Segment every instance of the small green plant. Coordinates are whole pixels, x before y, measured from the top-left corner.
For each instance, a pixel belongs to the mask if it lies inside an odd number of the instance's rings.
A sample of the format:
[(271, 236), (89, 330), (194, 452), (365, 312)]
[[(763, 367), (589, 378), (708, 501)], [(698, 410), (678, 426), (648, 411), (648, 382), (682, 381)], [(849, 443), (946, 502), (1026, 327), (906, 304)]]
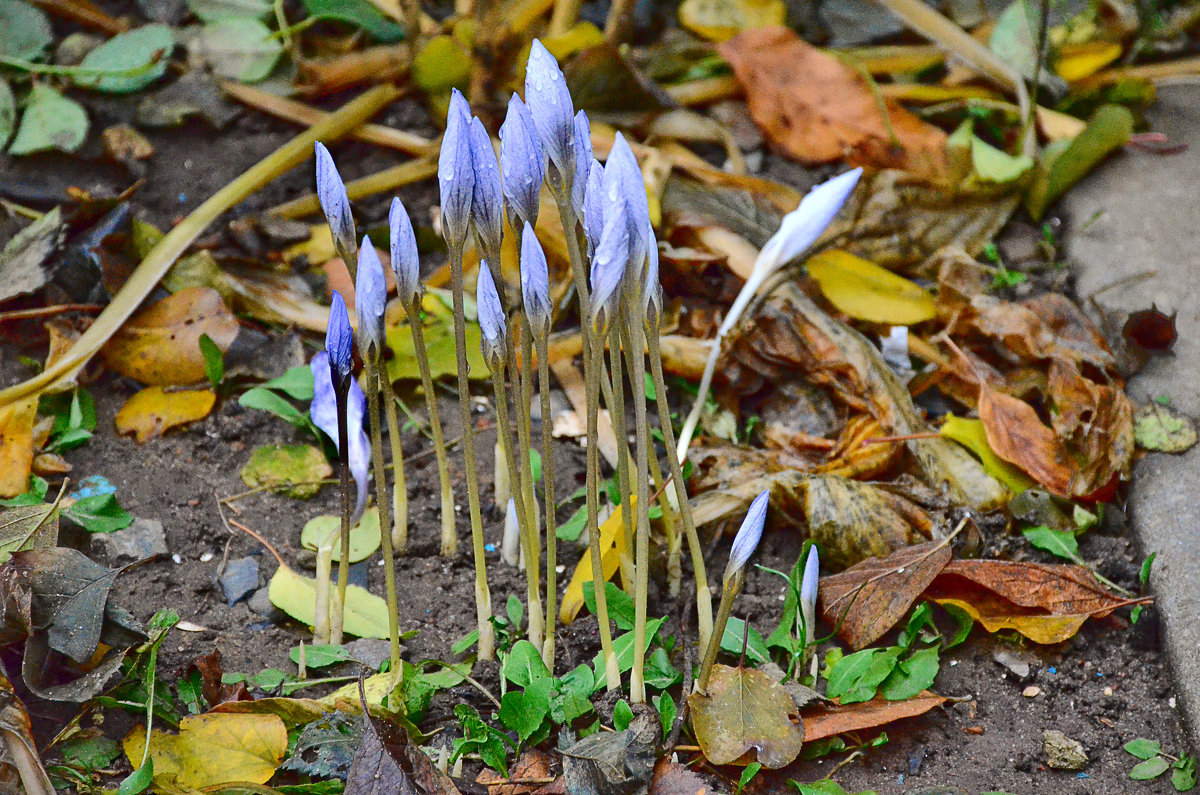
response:
[(856, 703), (872, 699), (878, 694), (889, 700), (905, 700), (915, 696), (932, 685), (940, 667), (940, 653), (960, 640), (958, 636), (945, 639), (934, 624), (932, 607), (927, 602), (915, 607), (895, 646), (869, 648), (843, 656), (837, 648), (826, 655), (827, 698), (837, 698), (843, 704)]
[(1177, 792), (1188, 792), (1195, 788), (1197, 783), (1197, 758), (1183, 752), (1177, 757), (1163, 752), (1159, 741), (1146, 738), (1137, 738), (1123, 745), (1125, 751), (1142, 761), (1135, 765), (1129, 774), (1130, 779), (1140, 781), (1156, 779), (1171, 770), (1171, 783)]
[(991, 290), (1014, 288), (1028, 281), (1028, 275), (1020, 271), (1010, 270), (1002, 265), (994, 272), (991, 284)]
[(203, 358), (205, 374), (214, 391), (221, 393), (225, 376), (224, 353), (207, 334), (201, 334), (199, 341), (199, 349)]

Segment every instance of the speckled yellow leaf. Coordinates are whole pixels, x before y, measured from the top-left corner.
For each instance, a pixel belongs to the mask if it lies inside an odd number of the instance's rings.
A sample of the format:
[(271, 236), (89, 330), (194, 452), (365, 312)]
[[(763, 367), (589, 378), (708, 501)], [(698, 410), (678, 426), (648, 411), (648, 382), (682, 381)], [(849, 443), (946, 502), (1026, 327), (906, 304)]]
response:
[(1034, 481), (1021, 470), (997, 456), (988, 443), (985, 429), (981, 420), (947, 415), (940, 431), (941, 436), (961, 444), (975, 455), (988, 473), (1001, 482), (1015, 495), (1035, 485)]
[[(179, 735), (154, 730), (150, 739), (150, 753), (154, 766), (154, 787), (166, 790), (192, 790), (232, 782), (266, 783), (270, 779), (286, 754), (288, 742), (286, 726), (278, 716), (271, 714), (216, 714), (187, 716), (181, 721)], [(132, 766), (136, 769), (141, 766), (145, 745), (145, 727), (135, 727), (124, 739), (123, 746)]]
[(786, 6), (783, 0), (684, 0), (679, 9), (679, 21), (684, 27), (705, 38), (715, 41), (725, 41), (745, 30), (786, 24)]
[(26, 491), (34, 455), (34, 440), (33, 427), (36, 416), (38, 400), (36, 395), (21, 401), (11, 403), (0, 408), (0, 497), (9, 498)]
[(1088, 77), (1119, 58), (1123, 52), (1119, 42), (1092, 41), (1078, 44), (1067, 44), (1062, 47), (1054, 70), (1058, 76), (1069, 82)]
[(966, 600), (950, 598), (938, 598), (933, 600), (943, 605), (954, 605), (967, 613), (989, 632), (1012, 629), (1036, 643), (1043, 644), (1055, 644), (1073, 637), (1091, 614), (1055, 615), (1030, 615), (1017, 613), (1007, 614), (981, 611), (977, 606)]
[(840, 311), (854, 318), (871, 322), (899, 325), (911, 325), (931, 319), (937, 315), (932, 295), (916, 284), (871, 262), (841, 250), (834, 249), (822, 252), (807, 261), (808, 273), (817, 283), (825, 297)]
[(216, 397), (213, 389), (181, 390), (168, 391), (159, 385), (142, 389), (130, 397), (116, 414), (115, 423), (117, 431), (122, 434), (135, 434), (136, 440), (140, 443), (162, 435), (166, 430), (206, 418), (215, 404)]

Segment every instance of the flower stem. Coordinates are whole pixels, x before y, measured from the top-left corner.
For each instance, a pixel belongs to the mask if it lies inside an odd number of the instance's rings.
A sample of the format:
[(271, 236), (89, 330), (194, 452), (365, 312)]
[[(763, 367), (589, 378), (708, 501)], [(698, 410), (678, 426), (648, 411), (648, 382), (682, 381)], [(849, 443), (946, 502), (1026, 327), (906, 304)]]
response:
[(635, 414), (636, 458), (635, 486), (636, 490), (637, 518), (635, 534), (636, 545), (635, 627), (633, 665), (631, 676), (631, 702), (638, 703), (645, 702), (644, 661), (647, 641), (646, 630), (648, 591), (650, 530), (649, 523), (649, 438), (645, 389), (644, 332), (640, 314), (633, 306), (640, 303), (640, 295), (636, 295), (636, 300), (628, 301), (625, 314), (628, 319), (625, 350), (629, 362)]
[(652, 378), (657, 398), (656, 403), (659, 415), (660, 429), (664, 436), (669, 472), (673, 481), (678, 511), (683, 522), (685, 535), (688, 544), (696, 590), (697, 624), (700, 647), (705, 648), (713, 631), (712, 596), (709, 590), (703, 552), (693, 518), (680, 462), (676, 455), (676, 441), (670, 413), (662, 367), (660, 345), (656, 328), (650, 328), (646, 334)]
[(739, 592), (744, 581), (744, 572), (740, 571), (725, 583), (713, 631), (708, 642), (704, 647), (706, 651), (697, 678), (697, 690), (702, 693), (706, 691), (708, 682), (720, 645), (720, 641), (730, 616), (733, 602)]
[(462, 428), (464, 463), (467, 484), (476, 582), (475, 591), (477, 607), (478, 655), (480, 660), (494, 659), (494, 632), (490, 619), (492, 612), (487, 578), (477, 473), (476, 455), (470, 405), (469, 370), (466, 353), (462, 248), (460, 244), (451, 248), (449, 255), (451, 274), (456, 348), (457, 372)]
[(415, 300), (405, 307), (412, 336), (428, 413), (439, 476), (441, 500), (441, 556), (454, 558), (458, 549), (458, 540), (455, 528), (455, 517), (453, 495), (443, 431), (423, 334), (423, 328)]
[[(613, 648), (605, 588), (606, 578), (604, 574), (598, 523), (599, 497), (599, 446), (597, 441), (599, 398), (599, 386), (602, 351), (592, 350), (592, 364), (585, 371), (587, 416), (587, 450), (586, 483), (587, 523), (593, 582), (602, 652), (605, 663), (607, 690), (612, 691), (620, 689), (620, 674), (617, 660)], [(621, 510), (628, 512), (628, 506), (622, 506)]]
[[(408, 506), (407, 487), (401, 436), (401, 428), (397, 414), (395, 397), (386, 368), (381, 362), (377, 362), (376, 367), (380, 397), (384, 407), (389, 433), (390, 450), (394, 476), (392, 510), (392, 525), (390, 535), (391, 547), (400, 554), (405, 554), (408, 544)], [(381, 513), (381, 534), (387, 534), (385, 518)], [(381, 493), (376, 499), (383, 500)]]
[[(377, 506), (379, 517), (380, 536), (384, 562), (385, 596), (387, 606), (392, 682), (398, 683), (403, 671), (400, 654), (397, 595), (395, 573), (395, 559), (392, 535), (388, 530), (389, 519), (386, 472), (384, 462), (380, 408), (380, 401), (390, 401), (394, 404), (391, 387), (387, 384), (381, 370), (378, 352), (372, 345), (373, 356), (369, 355), (364, 367), (368, 383), (367, 398)], [(403, 462), (393, 459), (398, 489), (403, 482)], [(342, 552), (344, 561), (348, 560), (348, 546), (344, 542)], [(398, 428), (393, 431), (393, 438), (398, 438)]]
[[(619, 330), (623, 324), (624, 312), (611, 325), (608, 348), (610, 388), (606, 390), (602, 388), (617, 442), (617, 479), (621, 505), (628, 507), (623, 513), (624, 520), (618, 539), (618, 548), (621, 578), (624, 591), (632, 596), (634, 590), (636, 578), (631, 527), (632, 506), (629, 468), (631, 461), (628, 453), (625, 404), (624, 376), (621, 357), (623, 344)], [(606, 376), (601, 372), (598, 376), (604, 381)]]
[(547, 329), (543, 329), (536, 337), (539, 390), (541, 406), (541, 438), (542, 454), (544, 521), (546, 540), (546, 615), (547, 623), (542, 653), (543, 661), (553, 674), (555, 649), (555, 627), (557, 619), (557, 550), (555, 489), (554, 485), (553, 422), (550, 403), (550, 379)]

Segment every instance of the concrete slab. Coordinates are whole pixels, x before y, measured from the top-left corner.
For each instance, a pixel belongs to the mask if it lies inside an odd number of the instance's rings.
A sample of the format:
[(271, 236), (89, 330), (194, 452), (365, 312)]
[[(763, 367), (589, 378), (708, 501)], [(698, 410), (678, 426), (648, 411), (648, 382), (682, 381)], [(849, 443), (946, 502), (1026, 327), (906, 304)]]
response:
[[(1084, 297), (1120, 280), (1153, 270), (1154, 276), (1123, 284), (1096, 297), (1101, 307), (1123, 322), (1125, 313), (1149, 307), (1152, 302), (1168, 313), (1176, 311), (1179, 336), (1174, 356), (1155, 359), (1129, 383), (1129, 394), (1139, 405), (1162, 395), (1170, 398), (1172, 405), (1193, 417), (1200, 417), (1200, 85), (1160, 87), (1159, 101), (1149, 114), (1154, 130), (1168, 134), (1172, 144), (1188, 144), (1188, 151), (1164, 157), (1128, 150), (1113, 158), (1071, 191), (1063, 202), (1075, 230), (1070, 240), (1069, 257), (1078, 274), (1078, 293)], [(1165, 628), (1165, 642), (1177, 684), (1178, 703), (1195, 748), (1200, 746), (1200, 490), (1200, 450), (1200, 446), (1182, 455), (1150, 454), (1137, 465), (1130, 493), (1130, 519), (1146, 553), (1158, 552), (1151, 580)]]

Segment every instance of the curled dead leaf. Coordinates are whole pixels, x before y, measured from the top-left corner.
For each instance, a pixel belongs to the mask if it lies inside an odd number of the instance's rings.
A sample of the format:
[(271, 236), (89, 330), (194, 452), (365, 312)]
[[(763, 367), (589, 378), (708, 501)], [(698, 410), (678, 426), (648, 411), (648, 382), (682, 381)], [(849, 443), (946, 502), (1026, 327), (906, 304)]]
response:
[(1032, 406), (1022, 400), (1000, 392), (985, 383), (980, 386), (978, 411), (985, 428), (989, 446), (1002, 459), (1018, 467), (1053, 492), (1065, 495), (1070, 491), (1073, 471), (1065, 450), (1053, 430), (1043, 423)]
[(949, 699), (924, 690), (914, 698), (901, 701), (889, 701), (881, 697), (868, 701), (843, 706), (839, 705), (803, 716), (808, 742), (848, 732), (860, 731), (886, 725), (895, 721), (923, 714), (944, 703)]

